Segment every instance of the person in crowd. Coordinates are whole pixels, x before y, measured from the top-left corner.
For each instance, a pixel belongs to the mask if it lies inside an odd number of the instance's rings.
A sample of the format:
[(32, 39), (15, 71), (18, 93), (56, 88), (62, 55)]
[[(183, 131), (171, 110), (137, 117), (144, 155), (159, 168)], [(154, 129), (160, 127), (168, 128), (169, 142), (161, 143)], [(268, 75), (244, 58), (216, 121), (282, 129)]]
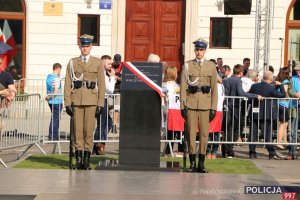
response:
[(79, 48), (81, 52), (81, 55), (70, 60), (67, 67), (65, 80), (64, 93), (64, 102), (67, 114), (74, 117), (75, 131), (75, 145), (76, 169), (90, 169), (90, 157), (93, 146), (93, 135), (95, 127), (95, 117), (99, 117), (102, 112), (104, 106), (105, 90), (105, 82), (103, 66), (100, 59), (89, 55), (92, 48), (93, 36), (85, 34), (80, 37), (80, 41)]
[[(180, 95), (179, 97), (180, 90), (180, 86), (176, 83), (177, 77), (177, 68), (174, 66), (167, 66), (165, 70), (163, 82), (163, 88), (165, 88), (167, 92), (164, 98), (165, 102), (165, 107), (166, 107), (165, 111), (167, 118), (167, 140), (181, 140), (181, 132), (184, 131), (184, 120), (181, 115), (180, 106)], [(184, 151), (183, 145), (182, 143), (178, 143), (178, 149), (179, 153)], [(169, 145), (167, 145), (165, 153), (170, 155), (171, 151), (171, 150)], [(175, 142), (170, 142), (172, 150)]]
[(246, 75), (250, 66), (250, 59), (248, 58), (244, 58), (243, 61), (243, 67), (244, 71), (243, 76), (247, 76)]
[[(252, 85), (256, 82), (258, 82), (258, 75), (257, 71), (252, 69), (248, 69), (246, 76), (242, 76), (241, 78), (242, 82), (242, 85), (244, 92), (249, 92), (250, 89)], [(241, 109), (240, 121), (241, 131), (243, 132), (244, 129), (243, 128), (245, 125), (245, 123), (247, 127), (249, 120), (245, 117), (247, 113), (248, 114), (246, 110), (247, 106), (246, 104), (247, 102), (243, 100), (242, 100), (240, 105)], [(241, 140), (241, 138), (238, 139)]]
[(294, 60), (289, 60), (288, 62), (288, 66), (292, 72), (292, 76), (296, 76), (297, 74), (296, 70), (294, 69), (296, 66), (296, 61)]
[[(291, 132), (289, 138), (289, 142), (291, 143), (295, 143), (296, 145), (298, 132), (298, 127), (300, 116), (299, 100), (297, 101), (292, 101), (291, 106)], [(300, 65), (298, 65), (293, 68), (294, 72), (297, 75), (293, 75), (290, 81), (291, 84), (290, 84), (288, 89), (288, 93), (291, 98), (299, 98), (300, 100)], [(295, 152), (297, 147), (298, 146), (293, 144), (288, 146), (288, 156), (284, 159), (289, 160), (294, 160), (295, 158)]]
[[(167, 130), (166, 131), (166, 126), (165, 124), (166, 120), (164, 114), (165, 103), (163, 99), (162, 101), (161, 118), (161, 135), (163, 136), (165, 135)], [(159, 63), (161, 61), (159, 56), (155, 54), (151, 53), (148, 55), (147, 62), (154, 63)], [(167, 62), (163, 62), (162, 75), (162, 80), (164, 77), (164, 68), (168, 67), (167, 66)], [(163, 94), (167, 94), (165, 93), (167, 92), (165, 88), (163, 86), (162, 90), (163, 88)]]
[[(2, 71), (1, 66), (0, 69), (0, 109), (9, 107), (9, 106), (12, 102), (14, 99), (16, 94), (16, 90), (14, 82), (12, 77), (8, 72)], [(4, 123), (0, 118), (0, 135), (4, 127)], [(0, 54), (0, 67), (2, 64), (2, 58)]]
[(151, 52), (148, 56), (147, 62), (152, 62), (156, 63), (160, 62), (160, 57), (157, 55), (152, 53)]
[(231, 69), (229, 65), (223, 65), (221, 69), (223, 77), (222, 75), (222, 79), (225, 79), (230, 77), (231, 75)]
[[(4, 71), (0, 68), (0, 93), (1, 97), (0, 102), (1, 103), (0, 108), (3, 107), (7, 107), (10, 105), (14, 98), (16, 94), (16, 88), (12, 77), (9, 73)], [(2, 58), (0, 55), (0, 67), (2, 64)]]
[(10, 66), (9, 69), (9, 71), (8, 71), (11, 75), (14, 81), (15, 80), (20, 80), (21, 79), (21, 75), (18, 74), (18, 71), (15, 66)]
[(223, 59), (221, 58), (217, 58), (216, 65), (217, 72), (221, 78), (222, 77), (224, 76), (224, 75), (222, 71), (223, 61)]
[[(290, 101), (288, 100), (280, 100), (279, 103), (279, 125), (278, 129), (277, 142), (280, 143), (287, 143), (287, 132), (289, 117), (289, 109)], [(287, 67), (283, 67), (285, 68), (281, 68), (276, 78), (276, 81), (280, 82), (281, 84), (284, 88), (286, 94), (287, 94), (286, 98), (288, 98), (288, 88), (290, 83), (289, 79), (291, 74), (290, 73), (290, 69)], [(278, 148), (283, 149), (284, 149), (284, 146), (282, 145), (277, 145)]]
[[(224, 134), (223, 140), (227, 142), (234, 142), (238, 140), (240, 136), (241, 129), (242, 127), (240, 123), (244, 120), (239, 120), (240, 113), (241, 99), (227, 98), (229, 99), (225, 99), (223, 111), (223, 119), (222, 130)], [(243, 76), (244, 71), (242, 65), (238, 64), (233, 67), (233, 75), (229, 78), (223, 80), (223, 84), (225, 89), (225, 96), (246, 97), (252, 99), (257, 99), (261, 100), (263, 97), (259, 95), (250, 93), (243, 92), (241, 77)], [(234, 144), (222, 144), (222, 156), (224, 157), (231, 158), (235, 157), (234, 150), (233, 151)]]
[(121, 60), (122, 58), (120, 54), (115, 54), (114, 56), (112, 65), (115, 71), (115, 76), (117, 77), (115, 86), (114, 90), (114, 94), (118, 94), (119, 95), (115, 96), (114, 103), (114, 114), (113, 129), (113, 133), (117, 133), (117, 124), (119, 123), (120, 103), (120, 96), (121, 88), (120, 90), (121, 83), (122, 77), (121, 79), (122, 71), (122, 67)]
[[(217, 142), (220, 141), (220, 137), (222, 129), (222, 110), (224, 98), (225, 93), (224, 88), (222, 84), (222, 78), (218, 77), (217, 79), (218, 83), (218, 100), (216, 117), (210, 122), (209, 133), (209, 141)], [(208, 144), (206, 154), (206, 158), (209, 159), (216, 159), (217, 153), (219, 146), (219, 144), (215, 143), (211, 144)]]
[(54, 141), (59, 140), (59, 134), (60, 116), (62, 109), (63, 105), (62, 90), (61, 83), (60, 74), (62, 67), (60, 63), (54, 63), (52, 68), (53, 72), (52, 74), (48, 74), (47, 78), (46, 79), (46, 88), (47, 92), (46, 101), (47, 101), (51, 111), (51, 118), (49, 128), (49, 132), (48, 139)]
[[(217, 104), (218, 98), (216, 65), (212, 62), (204, 59), (208, 42), (201, 38), (200, 38), (194, 42), (194, 50), (196, 58), (185, 63), (182, 70), (181, 77), (180, 101), (181, 113), (183, 117), (187, 122), (188, 130), (187, 138), (190, 163), (190, 172), (208, 173), (208, 172), (204, 164), (208, 139), (209, 129), (209, 124), (214, 118), (216, 114)], [(197, 125), (200, 133), (199, 156), (198, 166), (196, 169), (196, 135)]]
[[(115, 93), (114, 92), (115, 85), (118, 77), (117, 75), (116, 77), (115, 70), (112, 66), (112, 60), (110, 56), (108, 55), (103, 55), (101, 58), (102, 63), (104, 68), (105, 86), (106, 90), (105, 91), (105, 99), (103, 113), (102, 111), (101, 115), (97, 116), (97, 125), (94, 137), (95, 140), (99, 140), (103, 141), (107, 140), (107, 135), (111, 129), (113, 125), (112, 119), (111, 118), (109, 114), (109, 107), (107, 97), (107, 95)], [(105, 142), (100, 142), (102, 143), (97, 143), (95, 144), (96, 154), (103, 155), (105, 155)]]
[(248, 71), (246, 75), (241, 78), (242, 82), (242, 86), (244, 91), (247, 92), (249, 91), (252, 85), (256, 82), (258, 82), (258, 74), (256, 70), (252, 69), (248, 69)]
[(10, 94), (10, 93), (9, 89), (5, 89), (4, 87), (2, 88), (0, 88), (0, 94), (1, 98), (4, 98), (9, 96)]
[(269, 65), (269, 72), (270, 70), (273, 74), (273, 80), (276, 80), (276, 77), (274, 71), (274, 67), (271, 65)]
[[(274, 69), (272, 65), (269, 65), (269, 69), (268, 67), (269, 71), (271, 71), (274, 75)], [(274, 78), (274, 80), (275, 80), (275, 79)]]
[[(272, 142), (272, 123), (277, 117), (277, 100), (271, 99), (266, 99), (261, 102), (256, 101), (252, 102), (252, 112), (251, 119), (252, 123), (250, 127), (250, 142), (257, 142), (259, 138), (258, 134), (260, 128), (265, 143), (266, 142)], [(262, 82), (253, 84), (251, 87), (249, 92), (266, 97), (285, 98), (286, 94), (283, 87), (280, 82), (275, 82), (276, 86), (272, 85), (273, 79), (273, 73), (269, 71), (264, 71), (263, 78)], [(269, 159), (276, 159), (276, 160), (280, 159), (275, 150), (274, 145), (266, 145), (267, 149), (269, 153)], [(256, 148), (256, 144), (249, 144), (249, 154), (250, 158), (257, 159)]]

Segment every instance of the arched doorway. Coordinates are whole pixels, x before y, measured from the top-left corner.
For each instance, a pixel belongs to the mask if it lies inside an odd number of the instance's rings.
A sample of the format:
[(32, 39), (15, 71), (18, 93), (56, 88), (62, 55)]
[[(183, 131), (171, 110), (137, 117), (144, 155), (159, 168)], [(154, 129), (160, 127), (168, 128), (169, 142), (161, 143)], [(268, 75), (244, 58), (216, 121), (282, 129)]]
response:
[(7, 0), (0, 0), (0, 40), (10, 45), (13, 49), (8, 52), (7, 51), (7, 55), (1, 55), (5, 61), (6, 65), (1, 68), (10, 72), (13, 76), (14, 79), (19, 79), (25, 75), (25, 65), (26, 67), (25, 58), (25, 54), (26, 50), (25, 46), (26, 22), (25, 4), (24, 0), (13, 0), (15, 1)]
[(295, 64), (300, 64), (300, 0), (292, 0), (292, 1), (287, 11), (286, 22), (285, 44), (285, 62), (287, 65), (289, 60), (293, 60), (297, 63)]

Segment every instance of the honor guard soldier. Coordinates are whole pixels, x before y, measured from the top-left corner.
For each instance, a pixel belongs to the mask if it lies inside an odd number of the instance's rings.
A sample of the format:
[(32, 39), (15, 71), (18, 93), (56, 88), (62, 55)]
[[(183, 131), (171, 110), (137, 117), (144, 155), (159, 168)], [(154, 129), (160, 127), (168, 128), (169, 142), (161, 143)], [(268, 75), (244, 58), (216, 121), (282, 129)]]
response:
[(100, 115), (104, 107), (105, 89), (104, 68), (103, 70), (102, 62), (97, 58), (90, 55), (92, 47), (93, 36), (85, 34), (80, 37), (80, 43), (79, 48), (81, 52), (81, 55), (70, 60), (67, 67), (65, 80), (64, 93), (64, 102), (67, 114), (74, 117), (75, 127), (75, 143), (76, 169), (90, 169), (90, 157), (93, 145), (93, 135), (95, 128), (95, 117)]
[[(187, 123), (188, 129), (187, 138), (190, 163), (190, 167), (189, 171), (192, 172), (207, 173), (204, 163), (208, 139), (209, 129), (209, 124), (214, 118), (216, 113), (218, 96), (217, 87), (217, 76), (216, 67), (214, 63), (205, 59), (204, 56), (206, 52), (207, 42), (201, 38), (193, 42), (196, 58), (185, 63), (184, 64), (181, 75), (181, 88), (180, 93), (181, 101), (180, 103), (182, 116)], [(200, 134), (199, 157), (198, 167), (196, 169), (196, 136), (197, 128)]]

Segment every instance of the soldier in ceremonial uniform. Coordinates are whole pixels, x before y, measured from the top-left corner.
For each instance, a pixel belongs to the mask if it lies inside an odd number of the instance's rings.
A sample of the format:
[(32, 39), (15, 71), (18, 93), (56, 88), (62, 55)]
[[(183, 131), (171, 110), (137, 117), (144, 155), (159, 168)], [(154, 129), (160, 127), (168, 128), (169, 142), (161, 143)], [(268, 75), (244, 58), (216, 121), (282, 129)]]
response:
[[(195, 59), (188, 61), (184, 64), (181, 75), (181, 89), (180, 93), (181, 99), (181, 114), (186, 121), (188, 126), (188, 131), (187, 136), (190, 164), (190, 172), (207, 173), (204, 163), (208, 139), (209, 129), (209, 124), (214, 118), (216, 113), (218, 96), (217, 87), (217, 75), (216, 68), (214, 63), (204, 58), (205, 52), (206, 54), (207, 42), (201, 38), (193, 42), (194, 46), (194, 50), (196, 57)], [(198, 128), (200, 134), (199, 157), (198, 167), (196, 169), (196, 134)]]
[(75, 127), (75, 143), (76, 169), (90, 169), (90, 157), (93, 145), (93, 135), (95, 128), (95, 117), (100, 115), (104, 107), (105, 87), (104, 71), (101, 60), (90, 55), (92, 47), (93, 36), (85, 34), (80, 37), (80, 43), (79, 48), (81, 52), (80, 56), (71, 59), (67, 67), (64, 90), (64, 102), (67, 114), (74, 117)]

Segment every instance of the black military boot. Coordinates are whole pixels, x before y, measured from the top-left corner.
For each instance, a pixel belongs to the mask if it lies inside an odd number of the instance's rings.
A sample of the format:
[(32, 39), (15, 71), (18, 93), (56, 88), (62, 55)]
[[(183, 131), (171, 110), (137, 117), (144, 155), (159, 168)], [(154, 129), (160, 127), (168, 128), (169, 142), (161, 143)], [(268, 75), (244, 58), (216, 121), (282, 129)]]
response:
[(197, 171), (196, 168), (196, 155), (194, 154), (189, 154), (190, 163), (190, 167), (188, 171), (188, 172), (193, 173)]
[(76, 161), (76, 166), (73, 168), (75, 169), (79, 170), (77, 169), (82, 169), (82, 155), (83, 157), (82, 152), (83, 154), (82, 150), (77, 150), (75, 151)]
[(83, 169), (90, 170), (91, 169), (90, 164), (90, 158), (91, 152), (89, 151), (84, 151), (83, 165)]
[(197, 172), (200, 173), (208, 173), (208, 170), (205, 168), (204, 163), (205, 159), (205, 155), (199, 154), (199, 158)]

